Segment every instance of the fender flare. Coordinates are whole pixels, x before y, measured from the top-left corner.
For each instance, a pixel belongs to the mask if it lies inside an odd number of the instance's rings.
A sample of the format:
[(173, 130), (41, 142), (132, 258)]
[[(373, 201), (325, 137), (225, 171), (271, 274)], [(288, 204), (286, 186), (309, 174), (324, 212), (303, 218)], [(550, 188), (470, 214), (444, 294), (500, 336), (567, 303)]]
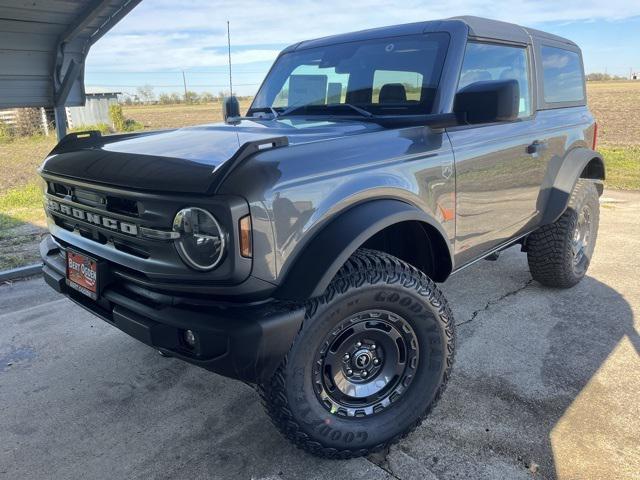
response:
[(595, 159), (599, 160), (602, 166), (602, 174), (595, 178), (600, 180), (604, 180), (604, 160), (601, 154), (588, 148), (583, 147), (579, 147), (572, 150), (565, 156), (554, 177), (552, 186), (548, 189), (548, 194), (543, 213), (541, 223), (543, 225), (549, 224), (554, 222), (563, 214), (567, 207), (570, 199), (571, 193), (582, 173), (590, 162)]
[(367, 240), (388, 226), (405, 221), (418, 221), (426, 223), (435, 228), (446, 242), (449, 252), (449, 259), (453, 266), (453, 258), (450, 242), (446, 241), (447, 236), (443, 228), (434, 218), (415, 206), (396, 199), (377, 199), (361, 203), (342, 212), (319, 231), (292, 260), (293, 264), (286, 270), (282, 281), (274, 296), (278, 298), (290, 300), (303, 300), (321, 295), (325, 290), (340, 268), (356, 250)]

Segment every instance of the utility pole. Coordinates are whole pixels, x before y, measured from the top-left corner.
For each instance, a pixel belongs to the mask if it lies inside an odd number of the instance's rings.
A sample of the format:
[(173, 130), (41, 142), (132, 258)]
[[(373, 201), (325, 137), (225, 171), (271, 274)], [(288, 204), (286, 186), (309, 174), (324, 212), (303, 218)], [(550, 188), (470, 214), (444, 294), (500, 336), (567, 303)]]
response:
[(184, 92), (185, 104), (187, 101), (187, 88), (185, 72), (186, 71), (182, 70), (183, 84), (184, 88)]
[(229, 74), (229, 78), (230, 96), (233, 96), (232, 78), (231, 57), (230, 36), (230, 23), (227, 19), (228, 46), (228, 56)]

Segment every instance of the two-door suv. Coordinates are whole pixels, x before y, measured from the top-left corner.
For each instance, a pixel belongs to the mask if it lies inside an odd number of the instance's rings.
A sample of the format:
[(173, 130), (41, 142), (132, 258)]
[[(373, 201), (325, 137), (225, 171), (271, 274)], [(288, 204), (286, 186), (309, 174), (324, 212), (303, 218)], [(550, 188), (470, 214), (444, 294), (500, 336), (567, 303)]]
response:
[(50, 234), (41, 244), (45, 280), (56, 290), (124, 332), (168, 355), (257, 386), (276, 428), (297, 445), (321, 456), (341, 458), (363, 455), (389, 445), (416, 427), (440, 398), (451, 372), (455, 345), (454, 320), (446, 299), (435, 284), (479, 259), (496, 257), (499, 251), (519, 243), (528, 257), (532, 277), (546, 286), (573, 287), (585, 274), (594, 248), (604, 176), (603, 158), (595, 151), (596, 125), (586, 105), (581, 49), (566, 39), (518, 26), (470, 16), (389, 27), (301, 42), (285, 49), (275, 61), (245, 116), (240, 116), (235, 97), (225, 103), (225, 123), (162, 131), (108, 136), (93, 132), (67, 135), (50, 154), (41, 168)]

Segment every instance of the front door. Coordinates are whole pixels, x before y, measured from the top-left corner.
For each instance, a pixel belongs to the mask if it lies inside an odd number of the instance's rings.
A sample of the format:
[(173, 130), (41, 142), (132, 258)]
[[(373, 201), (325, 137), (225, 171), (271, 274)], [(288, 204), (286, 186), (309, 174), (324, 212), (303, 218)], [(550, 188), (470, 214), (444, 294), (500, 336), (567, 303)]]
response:
[(513, 79), (518, 80), (520, 93), (520, 105), (519, 120), (483, 125), (464, 126), (448, 129), (448, 134), (454, 150), (456, 175), (456, 238), (455, 243), (456, 265), (461, 266), (475, 259), (521, 232), (525, 231), (537, 215), (537, 200), (544, 169), (535, 148), (535, 135), (531, 97), (529, 55), (526, 47), (475, 42), (468, 42), (458, 88), (462, 88), (474, 82)]

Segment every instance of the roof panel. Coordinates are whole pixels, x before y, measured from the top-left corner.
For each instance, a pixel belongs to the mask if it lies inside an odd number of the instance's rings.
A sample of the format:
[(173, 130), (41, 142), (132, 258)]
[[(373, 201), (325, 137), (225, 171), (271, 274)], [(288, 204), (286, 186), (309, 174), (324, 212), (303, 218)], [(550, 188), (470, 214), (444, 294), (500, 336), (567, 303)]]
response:
[(80, 105), (84, 103), (84, 62), (91, 46), (142, 0), (0, 0), (0, 109), (24, 106)]
[(53, 64), (53, 57), (50, 52), (34, 51), (22, 51), (0, 50), (0, 57), (3, 71), (2, 78), (9, 76), (9, 71), (11, 76), (38, 76), (49, 77)]
[(59, 35), (66, 29), (66, 25), (56, 24), (51, 24), (40, 22), (29, 22), (14, 20), (0, 18), (0, 32), (24, 33), (51, 34)]
[(45, 12), (48, 11), (52, 12), (71, 13), (76, 13), (83, 8), (83, 1), (65, 0), (20, 0), (16, 1), (12, 0), (0, 0), (0, 7), (20, 8), (21, 9)]
[(20, 8), (8, 7), (0, 5), (0, 18), (41, 23), (70, 24), (76, 16), (76, 14), (68, 12), (64, 12), (43, 10), (39, 10)]
[(23, 33), (2, 31), (4, 30), (0, 29), (0, 44), (3, 50), (26, 51), (51, 52), (51, 44), (57, 42), (58, 34), (48, 34), (34, 33), (27, 35)]

